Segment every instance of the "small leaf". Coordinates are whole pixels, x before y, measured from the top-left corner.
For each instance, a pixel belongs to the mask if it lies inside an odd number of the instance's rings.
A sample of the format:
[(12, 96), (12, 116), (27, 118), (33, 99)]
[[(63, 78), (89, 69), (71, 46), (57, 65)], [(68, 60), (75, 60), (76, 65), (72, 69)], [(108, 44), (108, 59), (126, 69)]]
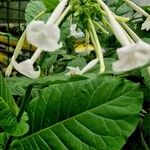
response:
[(1, 126), (3, 130), (11, 135), (18, 136), (20, 136), (26, 133), (27, 132), (29, 127), (28, 126), (26, 123), (26, 119), (25, 122), (18, 123), (17, 121), (17, 117), (16, 116), (13, 112), (10, 106), (6, 103), (4, 99), (0, 97), (0, 128)]
[(50, 11), (51, 12), (57, 5), (59, 2), (59, 0), (41, 0), (43, 1), (45, 5), (49, 12)]
[[(30, 1), (27, 5), (26, 9), (25, 10), (25, 19), (27, 23), (30, 23), (35, 17), (36, 16), (43, 11), (46, 11), (47, 10), (44, 4), (41, 0), (36, 0), (34, 1)], [(49, 16), (50, 15), (46, 14), (44, 15), (39, 19), (46, 21)]]
[[(15, 102), (7, 85), (4, 79), (3, 78), (1, 72), (0, 74), (0, 126), (3, 130), (11, 135), (18, 136), (25, 134), (28, 130), (28, 125), (26, 123), (27, 118), (26, 120), (25, 114), (21, 121), (19, 124), (17, 121), (17, 115), (19, 111), (19, 109)], [(20, 127), (24, 126), (24, 128), (20, 128)]]

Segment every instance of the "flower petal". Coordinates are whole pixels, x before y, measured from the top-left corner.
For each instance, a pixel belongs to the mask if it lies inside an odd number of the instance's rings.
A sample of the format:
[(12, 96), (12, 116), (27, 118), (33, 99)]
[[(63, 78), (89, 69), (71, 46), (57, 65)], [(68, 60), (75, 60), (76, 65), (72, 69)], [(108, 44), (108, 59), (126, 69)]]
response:
[(115, 62), (114, 62), (112, 67), (114, 72), (121, 72), (128, 71), (134, 69), (135, 69), (144, 65), (150, 62), (150, 45), (142, 41), (140, 41), (134, 44), (131, 44), (127, 46), (121, 48), (117, 50), (117, 52), (119, 60)]
[(20, 63), (18, 63), (14, 60), (12, 60), (12, 63), (15, 69), (22, 74), (30, 78), (38, 78), (40, 75), (40, 67), (38, 71), (35, 71), (33, 65), (33, 64), (30, 59), (28, 59)]
[(141, 30), (145, 30), (149, 31), (150, 29), (150, 16), (149, 16), (142, 25), (142, 26)]
[(81, 31), (77, 31), (77, 24), (72, 24), (70, 28), (70, 35), (76, 38), (79, 38), (84, 36), (84, 33)]
[(34, 21), (30, 23), (27, 28), (27, 40), (33, 45), (45, 51), (53, 51), (60, 48), (61, 46), (61, 44), (58, 44), (58, 40), (60, 39), (60, 30), (57, 25), (51, 24), (46, 24), (42, 21)]

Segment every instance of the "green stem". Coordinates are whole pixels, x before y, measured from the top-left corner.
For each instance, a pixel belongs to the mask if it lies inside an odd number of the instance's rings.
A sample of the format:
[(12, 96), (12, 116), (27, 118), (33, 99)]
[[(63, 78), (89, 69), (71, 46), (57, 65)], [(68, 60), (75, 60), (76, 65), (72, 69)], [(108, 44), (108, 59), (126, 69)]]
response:
[(92, 21), (90, 17), (89, 19), (89, 23), (92, 34), (95, 42), (95, 46), (96, 50), (95, 48), (97, 55), (98, 60), (99, 58), (100, 66), (100, 73), (104, 73), (105, 71), (105, 67), (103, 55), (102, 50), (98, 37), (95, 29)]
[(144, 150), (150, 150), (146, 142), (145, 141), (144, 137), (143, 136), (142, 131), (141, 133), (141, 142), (143, 146)]
[(61, 23), (70, 10), (72, 6), (70, 4), (61, 15), (58, 19), (55, 24), (58, 25)]
[(109, 32), (104, 29), (100, 24), (95, 21), (93, 21), (96, 26), (105, 34), (109, 35)]
[[(25, 96), (22, 103), (20, 110), (17, 116), (17, 122), (19, 123), (20, 122), (24, 112), (27, 107), (29, 103), (30, 98), (32, 89), (33, 87), (32, 83), (31, 85), (28, 86), (26, 91)], [(6, 142), (5, 147), (4, 145), (4, 150), (9, 150), (9, 149), (14, 138), (14, 136), (9, 136), (7, 141)]]
[(27, 88), (24, 99), (23, 100), (20, 110), (17, 116), (17, 121), (20, 122), (21, 120), (21, 118), (23, 114), (29, 103), (30, 98), (32, 89), (33, 89), (33, 85), (31, 83)]
[(119, 23), (123, 26), (123, 27), (133, 39), (135, 42), (141, 41), (141, 40), (138, 36), (126, 23), (122, 22)]

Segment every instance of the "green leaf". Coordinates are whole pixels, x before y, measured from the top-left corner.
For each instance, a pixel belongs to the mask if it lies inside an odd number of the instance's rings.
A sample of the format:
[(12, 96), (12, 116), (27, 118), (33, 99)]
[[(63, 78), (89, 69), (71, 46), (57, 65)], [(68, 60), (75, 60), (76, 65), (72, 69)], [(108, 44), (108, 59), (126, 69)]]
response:
[(83, 58), (77, 58), (68, 63), (68, 66), (75, 67), (79, 67), (80, 69), (86, 66), (86, 60)]
[(41, 0), (43, 1), (45, 5), (48, 10), (48, 11), (52, 11), (57, 5), (59, 2), (59, 0)]
[(7, 139), (7, 134), (3, 132), (1, 133), (0, 134), (0, 150), (3, 150), (4, 144), (5, 146), (5, 142)]
[[(37, 15), (43, 11), (46, 11), (47, 10), (44, 4), (41, 0), (38, 0), (34, 1), (30, 1), (27, 5), (26, 9), (25, 10), (25, 19), (27, 23), (30, 23)], [(46, 14), (44, 15), (39, 19), (46, 21), (49, 16), (49, 14)]]
[(4, 101), (5, 99), (5, 102), (11, 109), (14, 114), (17, 115), (18, 108), (14, 100), (8, 87), (7, 88), (7, 84), (4, 80), (1, 73), (0, 74), (0, 96)]
[(51, 149), (60, 150), (65, 150), (69, 149), (76, 150), (85, 150), (89, 149), (94, 150), (119, 150), (125, 143), (127, 139), (135, 129), (139, 121), (139, 117), (138, 115), (141, 109), (142, 105), (142, 95), (138, 88), (138, 85), (125, 80), (119, 78), (115, 79), (111, 77), (103, 76), (98, 76), (93, 79), (89, 79), (81, 81), (71, 82), (63, 84), (52, 85), (44, 89), (42, 93), (31, 102), (28, 108), (29, 121), (30, 125), (30, 135), (15, 142), (13, 144), (11, 148), (14, 149), (25, 150), (40, 149), (47, 150)]
[(27, 132), (29, 127), (28, 126), (26, 123), (27, 120), (26, 120), (23, 122), (19, 123), (18, 124), (17, 119), (15, 115), (9, 105), (0, 97), (0, 128), (1, 126), (3, 130), (8, 133), (15, 136), (20, 136), (26, 133)]
[(125, 3), (124, 0), (118, 0), (117, 4), (116, 5), (116, 10), (122, 5)]
[(25, 93), (27, 87), (33, 80), (30, 79), (25, 77), (7, 77), (9, 78), (5, 78), (5, 80), (8, 86), (11, 91), (12, 95), (16, 95), (23, 96)]
[(8, 88), (5, 81), (4, 80), (0, 72), (0, 126), (3, 130), (11, 135), (18, 136), (25, 134), (28, 130), (28, 124), (26, 124), (27, 119), (24, 114), (24, 116), (19, 124), (17, 121), (17, 116), (19, 109), (14, 100), (9, 89)]

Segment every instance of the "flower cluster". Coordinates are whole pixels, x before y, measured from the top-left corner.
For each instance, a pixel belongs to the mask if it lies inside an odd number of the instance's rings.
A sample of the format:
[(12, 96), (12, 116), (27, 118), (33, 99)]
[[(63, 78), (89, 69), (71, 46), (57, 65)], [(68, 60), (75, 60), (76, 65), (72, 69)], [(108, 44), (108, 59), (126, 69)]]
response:
[[(39, 65), (35, 71), (34, 64), (40, 55), (43, 51), (50, 52), (54, 51), (60, 48), (63, 45), (59, 42), (60, 38), (60, 30), (58, 26), (65, 17), (70, 9), (73, 11), (69, 12), (74, 14), (74, 16), (79, 15), (78, 19), (79, 18), (84, 20), (81, 21), (82, 26), (82, 30), (79, 28), (77, 28), (77, 23), (73, 24), (73, 20), (70, 25), (70, 36), (67, 37), (73, 36), (76, 39), (80, 38), (84, 39), (85, 47), (77, 47), (76, 51), (82, 52), (87, 51), (90, 53), (90, 51), (95, 50), (96, 58), (90, 62), (81, 70), (77, 67), (75, 68), (70, 66), (68, 67), (69, 71), (66, 75), (72, 75), (77, 74), (81, 75), (91, 69), (99, 62), (100, 69), (100, 73), (105, 73), (105, 63), (103, 53), (103, 48), (101, 47), (100, 40), (97, 30), (103, 33), (108, 35), (109, 33), (105, 27), (107, 27), (113, 31), (113, 33), (122, 46), (122, 47), (117, 49), (116, 52), (118, 56), (118, 60), (112, 64), (112, 69), (114, 73), (119, 73), (129, 71), (145, 65), (150, 62), (150, 45), (141, 40), (131, 28), (126, 24), (127, 18), (115, 15), (110, 9), (104, 2), (103, 0), (96, 0), (95, 2), (91, 1), (91, 5), (93, 4), (93, 7), (89, 5), (87, 3), (89, 2), (84, 1), (80, 8), (80, 1), (76, 0), (71, 0), (68, 5), (68, 0), (60, 0), (57, 6), (50, 16), (46, 23), (43, 21), (32, 21), (27, 27), (26, 32), (26, 38), (29, 43), (38, 48), (34, 53), (31, 58), (26, 60), (19, 63), (16, 62), (16, 52), (13, 56), (11, 62), (15, 69), (26, 76), (32, 78), (36, 78), (40, 76), (40, 69)], [(150, 30), (150, 15), (137, 5), (129, 0), (124, 0), (126, 3), (139, 13), (143, 15), (148, 19), (142, 24), (142, 30)], [(96, 16), (100, 16), (100, 18), (92, 16), (99, 11), (99, 14)], [(25, 35), (24, 33), (23, 39), (25, 39)], [(84, 3), (86, 7), (83, 7)]]
[(26, 76), (32, 78), (36, 78), (40, 76), (40, 68), (38, 65), (38, 71), (35, 71), (33, 66), (35, 62), (39, 57), (42, 51), (51, 52), (56, 50), (60, 48), (61, 46), (61, 44), (59, 44), (60, 34), (60, 30), (58, 26), (57, 24), (56, 26), (56, 21), (58, 20), (62, 13), (66, 5), (68, 0), (62, 0), (64, 1), (60, 1), (58, 5), (55, 9), (46, 23), (43, 21), (31, 21), (31, 23), (27, 26), (26, 33), (26, 37), (28, 42), (36, 47), (37, 47), (37, 49), (31, 58), (26, 60), (19, 63), (16, 62), (16, 59), (13, 55), (11, 62), (11, 63), (17, 71)]

